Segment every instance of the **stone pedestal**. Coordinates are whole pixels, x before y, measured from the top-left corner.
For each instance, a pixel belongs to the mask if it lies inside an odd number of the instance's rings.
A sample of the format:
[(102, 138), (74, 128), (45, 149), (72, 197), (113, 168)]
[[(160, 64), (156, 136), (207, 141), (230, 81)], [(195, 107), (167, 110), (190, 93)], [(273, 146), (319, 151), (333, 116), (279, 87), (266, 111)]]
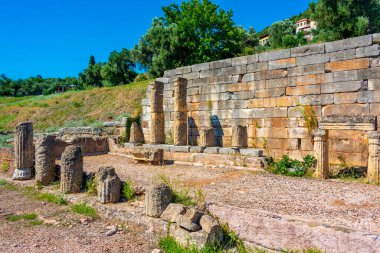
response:
[(33, 124), (30, 122), (24, 122), (17, 125), (15, 129), (14, 141), (15, 157), (15, 170), (13, 175), (13, 179), (18, 180), (26, 180), (32, 178), (32, 170), (34, 163), (34, 159), (33, 136)]
[(213, 127), (208, 127), (210, 128), (202, 128), (200, 131), (200, 142), (199, 146), (208, 147), (213, 147), (214, 145), (214, 131)]
[(163, 96), (164, 84), (161, 82), (156, 81), (152, 84), (151, 97), (150, 95), (151, 107), (151, 114), (150, 139), (150, 143), (155, 144), (162, 144), (165, 142), (164, 123), (163, 100)]
[(36, 174), (35, 176), (35, 180), (43, 185), (47, 185), (51, 184), (54, 180), (56, 175), (55, 168), (55, 151), (54, 147), (55, 141), (55, 136), (49, 135), (45, 135), (40, 137), (36, 140), (35, 155), (35, 170)]
[(170, 188), (166, 185), (164, 184), (157, 184), (149, 186), (146, 190), (145, 195), (145, 212), (147, 216), (158, 218), (170, 203), (172, 199), (172, 192)]
[(245, 126), (238, 125), (233, 127), (232, 128), (232, 147), (240, 148), (244, 148), (248, 147), (248, 140), (247, 127)]
[(103, 204), (108, 203), (114, 203), (118, 202), (120, 198), (121, 182), (120, 178), (117, 175), (114, 168), (112, 167), (101, 167), (98, 171), (97, 175), (98, 181), (97, 192), (98, 190), (98, 201)]
[(177, 78), (174, 82), (174, 131), (173, 135), (174, 141), (174, 145), (178, 146), (182, 146), (187, 145), (187, 139), (188, 135), (187, 130), (187, 100), (186, 102), (187, 96), (187, 80), (183, 78)]
[(370, 132), (368, 136), (369, 138), (369, 151), (368, 166), (367, 177), (369, 181), (369, 182), (373, 183), (378, 184), (380, 183), (380, 133), (376, 131), (373, 132)]
[(135, 122), (133, 122), (130, 129), (130, 138), (129, 142), (132, 143), (138, 144), (139, 143), (144, 143), (144, 137), (143, 132), (141, 126), (140, 126)]
[(326, 179), (328, 176), (328, 157), (327, 134), (325, 130), (315, 130), (314, 132), (313, 130), (314, 142), (314, 157), (315, 157), (317, 161), (316, 170), (314, 176), (317, 178), (322, 179)]
[(81, 148), (78, 146), (67, 146), (61, 157), (61, 175), (60, 190), (64, 193), (76, 193), (80, 192), (82, 184), (83, 176), (83, 158)]

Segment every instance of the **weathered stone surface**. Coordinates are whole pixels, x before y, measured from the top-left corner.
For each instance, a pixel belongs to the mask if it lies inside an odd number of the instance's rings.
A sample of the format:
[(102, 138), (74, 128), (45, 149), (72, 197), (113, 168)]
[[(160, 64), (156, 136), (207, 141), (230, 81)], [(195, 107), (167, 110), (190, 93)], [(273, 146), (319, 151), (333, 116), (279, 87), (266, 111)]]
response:
[(185, 205), (174, 203), (170, 203), (167, 207), (163, 212), (160, 217), (162, 219), (168, 222), (174, 223), (179, 221), (179, 217), (184, 214), (185, 214), (186, 210), (184, 206)]
[(199, 145), (205, 147), (210, 147), (214, 146), (214, 129), (211, 127), (207, 127), (209, 128), (202, 128), (199, 133), (200, 133), (200, 141)]
[(36, 140), (35, 155), (35, 178), (36, 182), (38, 182), (43, 185), (48, 185), (54, 181), (56, 175), (55, 166), (55, 162), (56, 158), (54, 146), (56, 137), (52, 135), (43, 135)]
[(261, 53), (259, 55), (259, 61), (262, 62), (268, 61), (281, 59), (290, 58), (290, 50), (288, 49), (284, 49), (286, 50), (281, 50), (269, 52)]
[(331, 72), (340, 71), (351, 70), (360, 69), (364, 69), (369, 67), (369, 59), (365, 58), (361, 59), (359, 59), (343, 61), (334, 62), (326, 63), (326, 71), (333, 71)]
[(97, 188), (98, 194), (98, 201), (103, 204), (108, 203), (114, 203), (118, 202), (120, 198), (121, 182), (120, 178), (118, 176), (115, 171), (115, 168), (111, 167), (100, 167), (97, 173), (98, 184)]
[(174, 86), (174, 128), (173, 132), (174, 145), (179, 146), (187, 145), (187, 135), (188, 137), (187, 130), (188, 127), (187, 122), (187, 100), (186, 102), (187, 94), (187, 80), (183, 78), (175, 79)]
[(219, 149), (221, 148), (218, 147), (206, 147), (203, 152), (203, 153), (208, 154), (217, 154), (219, 153)]
[(61, 192), (66, 193), (76, 193), (80, 192), (82, 184), (83, 174), (83, 160), (81, 148), (77, 146), (68, 146), (63, 153), (61, 159), (61, 177), (60, 188)]
[(246, 148), (248, 145), (248, 140), (247, 127), (245, 126), (237, 125), (232, 128), (232, 145), (233, 147), (242, 148)]
[(212, 217), (209, 215), (203, 215), (200, 220), (200, 224), (202, 228), (202, 230), (208, 233), (213, 233), (221, 235), (222, 238), (223, 236), (223, 232), (221, 227), (217, 220), (216, 220)]
[(33, 124), (30, 122), (24, 122), (17, 125), (15, 129), (14, 141), (15, 157), (15, 170), (13, 175), (13, 179), (18, 180), (26, 180), (32, 178), (32, 171), (34, 160), (33, 135)]
[(140, 125), (137, 124), (139, 123), (133, 122), (130, 129), (130, 138), (129, 142), (135, 144), (144, 143), (144, 137), (142, 129)]
[(167, 207), (170, 203), (172, 199), (172, 192), (170, 188), (166, 185), (164, 184), (155, 184), (150, 186), (146, 189), (145, 196), (145, 214), (148, 216), (157, 218), (160, 217), (163, 212)]
[(222, 60), (211, 62), (210, 63), (210, 69), (218, 69), (227, 67), (231, 67), (232, 65), (232, 60), (230, 59), (224, 59), (226, 60)]
[(342, 40), (328, 43), (325, 44), (325, 49), (327, 53), (339, 51), (347, 49), (360, 47), (364, 46), (368, 46), (372, 44), (372, 35), (367, 35), (365, 36), (357, 37), (349, 39)]
[(286, 58), (288, 59), (283, 59), (271, 61), (268, 62), (268, 65), (269, 69), (278, 69), (291, 67), (295, 67), (296, 65), (296, 58)]
[(263, 150), (259, 149), (247, 148), (249, 149), (240, 149), (240, 154), (246, 156), (259, 157), (263, 156)]
[(164, 113), (151, 113), (151, 117), (150, 136), (150, 143), (155, 144), (163, 144), (165, 141), (164, 127), (165, 127), (164, 117)]
[(204, 70), (208, 70), (210, 68), (210, 64), (208, 63), (204, 63), (200, 64), (197, 64), (192, 66), (192, 71), (197, 72)]
[(325, 54), (317, 54), (315, 55), (311, 55), (299, 57), (296, 58), (296, 62), (297, 66), (308, 65), (323, 63), (325, 63), (329, 62), (330, 58), (329, 55)]
[(203, 214), (202, 212), (198, 210), (194, 207), (192, 207), (188, 209), (184, 215), (180, 216), (179, 221), (179, 225), (189, 231), (194, 232), (200, 230), (201, 228), (199, 224), (201, 218)]
[(325, 45), (323, 44), (311, 44), (313, 45), (309, 45), (300, 47), (292, 48), (291, 51), (291, 57), (305, 56), (315, 54), (321, 54), (325, 52)]
[(356, 58), (356, 50), (354, 49), (349, 49), (345, 50), (336, 52), (330, 53), (330, 60), (331, 62), (338, 61), (350, 60)]
[(377, 34), (373, 34), (373, 43), (376, 44), (380, 44), (380, 33), (375, 33)]
[(140, 149), (142, 150), (137, 149), (133, 151), (130, 152), (132, 156), (132, 157), (135, 161), (146, 162), (156, 165), (162, 165), (164, 161), (164, 150), (159, 148), (149, 148), (147, 149)]
[(380, 50), (379, 51), (380, 47), (379, 45), (375, 45), (371, 46), (358, 48), (356, 50), (356, 57), (360, 58), (364, 57), (368, 57), (379, 56)]

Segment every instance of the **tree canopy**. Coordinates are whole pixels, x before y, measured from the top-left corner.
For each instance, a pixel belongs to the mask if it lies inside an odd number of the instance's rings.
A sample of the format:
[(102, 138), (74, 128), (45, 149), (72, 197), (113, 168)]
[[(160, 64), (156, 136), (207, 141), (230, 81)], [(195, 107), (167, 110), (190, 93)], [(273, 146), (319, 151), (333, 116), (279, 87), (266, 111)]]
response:
[(312, 19), (318, 22), (319, 39), (329, 41), (357, 36), (358, 36), (379, 31), (380, 19), (380, 0), (318, 0), (320, 1), (311, 3), (309, 9), (312, 10)]
[(225, 11), (209, 0), (191, 0), (185, 1), (180, 5), (172, 4), (163, 8), (164, 17), (154, 19), (151, 27), (145, 35), (140, 40), (138, 44), (133, 50), (133, 55), (135, 59), (141, 63), (144, 67), (149, 68), (150, 73), (154, 76), (162, 75), (164, 70), (178, 67), (236, 56), (242, 52), (242, 41), (245, 36), (245, 30), (235, 24), (232, 19), (233, 14), (232, 11)]

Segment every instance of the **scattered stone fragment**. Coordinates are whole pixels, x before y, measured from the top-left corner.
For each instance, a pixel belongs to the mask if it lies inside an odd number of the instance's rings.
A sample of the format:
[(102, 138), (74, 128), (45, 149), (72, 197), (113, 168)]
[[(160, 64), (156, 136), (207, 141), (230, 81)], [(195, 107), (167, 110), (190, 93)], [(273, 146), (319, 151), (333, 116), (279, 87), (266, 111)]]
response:
[(147, 216), (158, 218), (170, 203), (172, 199), (172, 192), (170, 188), (166, 185), (164, 184), (156, 184), (147, 188), (145, 196), (145, 212)]
[(200, 230), (201, 228), (199, 224), (201, 218), (203, 214), (203, 213), (198, 210), (194, 207), (189, 208), (184, 215), (180, 216), (179, 221), (179, 225), (189, 231), (194, 232)]
[(185, 207), (182, 204), (170, 203), (168, 206), (161, 215), (161, 219), (162, 219), (169, 222), (177, 222), (179, 218), (179, 216), (184, 214), (186, 211)]
[(106, 228), (108, 228), (108, 231), (104, 234), (107, 236), (111, 236), (117, 233), (118, 229), (116, 226), (111, 226)]
[(119, 201), (120, 197), (121, 181), (115, 171), (115, 168), (111, 167), (101, 167), (98, 171), (97, 177), (98, 179), (98, 184), (97, 188), (98, 194), (98, 201), (103, 204), (108, 203), (115, 203)]

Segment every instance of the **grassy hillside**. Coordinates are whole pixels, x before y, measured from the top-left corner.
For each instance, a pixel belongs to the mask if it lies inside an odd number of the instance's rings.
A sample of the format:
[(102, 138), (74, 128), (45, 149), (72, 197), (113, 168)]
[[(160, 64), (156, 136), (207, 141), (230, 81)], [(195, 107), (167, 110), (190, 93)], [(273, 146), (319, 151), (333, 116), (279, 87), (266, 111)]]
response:
[(110, 120), (120, 117), (127, 114), (132, 115), (138, 114), (141, 110), (141, 99), (144, 98), (149, 81), (144, 81), (121, 86), (105, 88), (99, 88), (83, 91), (75, 91), (45, 96), (17, 97), (0, 97), (0, 131), (13, 130), (15, 125), (20, 122), (29, 120), (33, 122), (35, 130), (40, 131), (53, 131), (60, 127), (69, 126), (86, 126), (99, 124), (99, 122)]

